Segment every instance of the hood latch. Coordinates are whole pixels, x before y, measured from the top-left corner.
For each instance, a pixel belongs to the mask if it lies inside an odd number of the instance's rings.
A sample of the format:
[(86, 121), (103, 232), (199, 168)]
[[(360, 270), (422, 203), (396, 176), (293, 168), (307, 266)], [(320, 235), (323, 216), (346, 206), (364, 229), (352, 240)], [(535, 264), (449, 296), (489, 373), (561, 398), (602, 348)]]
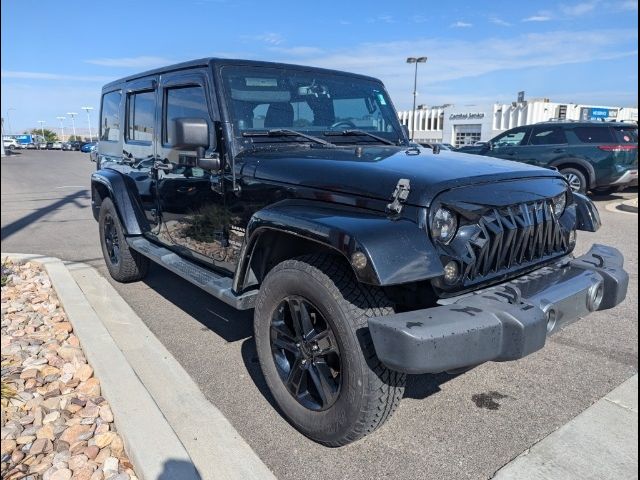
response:
[(409, 179), (399, 179), (399, 180), (392, 195), (393, 201), (386, 206), (388, 212), (395, 214), (400, 214), (402, 210), (402, 205), (408, 197), (410, 192), (410, 183)]

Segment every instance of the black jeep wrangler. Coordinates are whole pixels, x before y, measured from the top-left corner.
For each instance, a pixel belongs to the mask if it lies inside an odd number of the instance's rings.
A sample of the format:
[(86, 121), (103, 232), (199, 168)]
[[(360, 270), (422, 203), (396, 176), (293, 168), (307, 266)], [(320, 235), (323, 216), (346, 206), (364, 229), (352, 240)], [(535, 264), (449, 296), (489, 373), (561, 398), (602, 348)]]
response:
[(411, 146), (383, 84), (374, 78), (323, 69), (251, 61), (203, 59), (139, 74), (105, 85), (102, 95), (97, 170), (92, 176), (92, 203), (106, 264), (113, 278), (124, 283), (142, 279), (152, 260), (237, 309), (254, 309), (256, 350), (269, 388), (288, 420), (305, 435), (328, 446), (346, 445), (377, 429), (393, 412), (402, 398), (406, 374), (452, 371), (486, 362), (516, 360), (542, 348), (548, 335), (590, 312), (612, 308), (625, 298), (628, 280), (619, 251), (597, 244), (584, 256), (573, 258), (577, 230), (595, 231), (600, 225), (597, 209), (585, 196), (571, 191), (564, 176), (555, 171), (507, 161)]

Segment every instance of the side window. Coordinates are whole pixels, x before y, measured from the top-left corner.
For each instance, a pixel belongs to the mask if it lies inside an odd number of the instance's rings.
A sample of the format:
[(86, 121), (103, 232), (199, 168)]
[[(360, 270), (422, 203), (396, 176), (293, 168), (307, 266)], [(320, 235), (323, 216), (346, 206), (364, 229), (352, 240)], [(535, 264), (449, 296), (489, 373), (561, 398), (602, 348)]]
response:
[(499, 148), (512, 147), (522, 145), (526, 135), (528, 129), (520, 129), (507, 132), (498, 137), (494, 140), (492, 142), (494, 148)]
[(562, 128), (557, 126), (545, 127), (534, 129), (531, 137), (529, 141), (530, 145), (546, 145), (563, 144), (567, 143), (566, 137)]
[(622, 127), (613, 127), (613, 130), (616, 137), (616, 141), (621, 144), (638, 144), (638, 128)]
[(598, 127), (595, 126), (591, 127), (577, 127), (573, 130), (578, 139), (583, 143), (613, 143), (614, 141), (613, 136), (611, 130), (608, 126), (604, 126)]
[(100, 141), (118, 141), (120, 133), (120, 122), (119, 111), (121, 96), (121, 92), (115, 91), (103, 95), (101, 112), (100, 135)]
[(173, 120), (180, 118), (203, 118), (209, 123), (210, 119), (205, 92), (203, 87), (199, 85), (171, 88), (166, 90), (165, 116), (163, 124), (164, 134), (164, 144), (173, 145)]
[(127, 127), (127, 139), (133, 141), (152, 142), (154, 129), (155, 101), (155, 91), (146, 91), (128, 94), (127, 115), (126, 123)]

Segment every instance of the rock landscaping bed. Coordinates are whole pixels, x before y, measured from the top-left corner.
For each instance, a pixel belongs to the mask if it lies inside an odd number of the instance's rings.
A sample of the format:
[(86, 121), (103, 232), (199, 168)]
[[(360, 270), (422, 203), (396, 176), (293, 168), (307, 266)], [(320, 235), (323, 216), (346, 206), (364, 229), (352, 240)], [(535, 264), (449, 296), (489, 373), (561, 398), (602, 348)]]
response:
[(16, 264), (3, 262), (2, 267), (1, 312), (2, 387), (1, 480), (67, 480), (71, 479), (94, 480), (135, 480), (136, 476), (124, 449), (123, 441), (115, 430), (113, 415), (106, 399), (102, 397), (99, 379), (94, 377), (92, 367), (88, 364), (78, 339), (69, 323), (45, 272), (35, 263)]

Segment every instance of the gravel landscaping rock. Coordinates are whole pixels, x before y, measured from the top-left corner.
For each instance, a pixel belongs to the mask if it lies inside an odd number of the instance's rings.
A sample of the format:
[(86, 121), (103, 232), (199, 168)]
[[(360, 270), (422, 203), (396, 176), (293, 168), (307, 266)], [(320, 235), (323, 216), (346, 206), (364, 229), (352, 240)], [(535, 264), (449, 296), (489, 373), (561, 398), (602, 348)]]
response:
[(45, 272), (36, 264), (28, 262), (24, 264), (3, 263), (1, 296), (2, 404), (1, 474), (3, 480), (29, 479), (58, 480), (96, 480), (110, 478), (137, 480), (133, 468), (124, 450), (124, 445), (113, 424), (113, 414), (107, 401), (102, 397), (99, 379), (93, 377), (93, 368), (87, 363), (86, 358)]

